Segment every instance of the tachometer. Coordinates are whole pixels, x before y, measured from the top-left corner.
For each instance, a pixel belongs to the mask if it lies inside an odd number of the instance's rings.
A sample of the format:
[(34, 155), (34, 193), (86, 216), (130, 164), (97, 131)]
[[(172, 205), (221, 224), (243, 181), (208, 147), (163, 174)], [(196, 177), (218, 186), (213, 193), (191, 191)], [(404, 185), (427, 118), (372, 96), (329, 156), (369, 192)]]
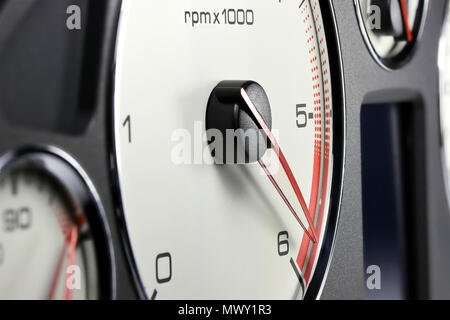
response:
[(214, 1), (208, 0), (159, 2), (143, 0), (123, 1), (116, 62), (114, 120), (117, 170), (128, 243), (137, 277), (147, 299), (280, 299), (303, 298), (311, 289), (316, 274), (320, 288), (330, 254), (337, 220), (343, 159), (342, 148), (343, 140), (340, 59), (334, 28), (331, 2), (312, 0), (293, 1), (251, 0)]

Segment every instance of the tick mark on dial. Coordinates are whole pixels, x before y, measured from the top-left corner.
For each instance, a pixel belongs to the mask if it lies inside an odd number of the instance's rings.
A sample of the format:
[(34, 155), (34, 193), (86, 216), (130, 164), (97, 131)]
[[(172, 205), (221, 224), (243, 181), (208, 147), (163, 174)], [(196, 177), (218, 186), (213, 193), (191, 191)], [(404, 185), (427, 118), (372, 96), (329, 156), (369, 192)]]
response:
[(302, 287), (303, 292), (305, 292), (305, 282), (301, 274), (300, 273), (296, 264), (292, 257), (291, 256), (290, 263), (298, 279), (300, 284)]
[(18, 193), (18, 178), (17, 174), (12, 174), (11, 177), (11, 187), (12, 195), (16, 196)]

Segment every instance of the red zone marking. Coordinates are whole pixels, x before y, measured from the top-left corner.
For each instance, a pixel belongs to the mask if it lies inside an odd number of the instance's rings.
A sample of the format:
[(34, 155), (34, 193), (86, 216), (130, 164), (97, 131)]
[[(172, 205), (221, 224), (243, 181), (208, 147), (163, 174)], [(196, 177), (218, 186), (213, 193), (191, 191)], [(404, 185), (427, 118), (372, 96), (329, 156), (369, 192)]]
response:
[[(321, 201), (318, 214), (317, 225), (315, 229), (320, 239), (322, 228), (323, 218), (326, 201), (327, 186), (329, 169), (329, 157), (330, 147), (331, 103), (329, 84), (328, 72), (327, 52), (323, 42), (325, 42), (322, 25), (319, 25), (320, 19), (320, 15), (315, 13), (318, 7), (318, 2), (315, 0), (310, 14), (309, 11), (309, 5), (305, 4), (301, 12), (303, 16), (302, 20), (306, 27), (307, 43), (310, 47), (310, 60), (313, 84), (314, 116), (315, 131), (314, 162), (312, 185), (309, 209), (310, 215), (315, 219), (317, 214), (316, 210), (319, 192), (322, 146), (322, 102), (325, 102), (326, 115), (325, 142), (325, 155), (323, 173), (323, 182), (320, 197)], [(319, 241), (315, 243), (311, 242), (308, 236), (304, 234), (297, 259), (297, 263), (302, 272), (307, 286), (310, 280), (317, 252)], [(320, 63), (322, 63), (323, 73), (324, 101), (322, 101), (322, 94), (320, 88), (320, 72), (321, 68)], [(313, 24), (317, 25), (317, 31), (318, 43), (314, 44), (315, 35), (307, 36), (314, 31)], [(306, 260), (308, 254), (308, 250), (311, 244), (312, 248), (307, 265)], [(310, 18), (313, 13), (314, 19)]]

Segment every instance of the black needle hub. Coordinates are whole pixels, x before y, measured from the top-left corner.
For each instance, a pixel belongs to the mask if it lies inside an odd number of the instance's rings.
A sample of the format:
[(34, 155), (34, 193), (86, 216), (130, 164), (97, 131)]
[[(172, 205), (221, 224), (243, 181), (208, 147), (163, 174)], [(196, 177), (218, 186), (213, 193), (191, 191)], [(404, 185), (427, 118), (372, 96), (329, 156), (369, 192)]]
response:
[[(253, 81), (221, 81), (214, 89), (209, 98), (206, 115), (206, 125), (208, 140), (212, 147), (214, 144), (213, 153), (216, 163), (221, 164), (239, 164), (254, 163), (258, 161), (262, 158), (270, 144), (264, 132), (245, 102), (243, 96), (243, 90), (246, 93), (269, 128), (272, 129), (272, 122), (271, 109), (268, 97), (264, 89), (257, 83)], [(221, 145), (217, 143), (217, 135), (219, 132), (223, 140)]]

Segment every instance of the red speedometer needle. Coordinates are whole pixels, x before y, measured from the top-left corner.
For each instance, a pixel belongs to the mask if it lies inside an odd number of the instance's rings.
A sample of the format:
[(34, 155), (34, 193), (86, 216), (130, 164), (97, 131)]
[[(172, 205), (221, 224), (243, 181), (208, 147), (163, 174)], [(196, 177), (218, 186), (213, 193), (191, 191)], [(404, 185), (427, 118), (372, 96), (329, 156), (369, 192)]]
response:
[(410, 27), (408, 15), (408, 10), (406, 2), (406, 0), (400, 0), (401, 7), (404, 25), (406, 31), (407, 37), (409, 42), (413, 41), (413, 35)]
[[(75, 259), (76, 249), (78, 238), (78, 227), (74, 225), (71, 229), (70, 233), (69, 244), (69, 254), (67, 266), (71, 266), (75, 264)], [(64, 300), (70, 300), (71, 298), (72, 291), (68, 286), (68, 281), (70, 276), (71, 275), (67, 273), (66, 275), (65, 288)]]
[(64, 259), (65, 256), (67, 251), (67, 241), (64, 241), (64, 243), (59, 257), (58, 260), (56, 269), (53, 275), (51, 286), (47, 297), (47, 300), (53, 300), (54, 298), (55, 293), (58, 281), (60, 277)]
[[(67, 266), (72, 266), (75, 262), (75, 256), (78, 234), (78, 226), (72, 226), (69, 233), (65, 239), (60, 255), (58, 259), (57, 266), (55, 270), (49, 292), (47, 297), (48, 301), (54, 299), (58, 281), (61, 276), (61, 271), (63, 267), (64, 263), (64, 259), (67, 253), (68, 245), (69, 249), (68, 261)], [(71, 297), (71, 290), (67, 286), (67, 277), (70, 275), (66, 275), (66, 281), (64, 281), (64, 299), (69, 300)]]
[(258, 161), (263, 169), (289, 209), (306, 233), (313, 242), (317, 242), (317, 237), (310, 213), (295, 177), (278, 143), (276, 139), (258, 110), (252, 101), (244, 88), (240, 90), (242, 97), (253, 116), (261, 127), (271, 143), (271, 149), (273, 149), (278, 157), (284, 171), (289, 180), (290, 184), (303, 211), (303, 215), (307, 221), (310, 228), (306, 227), (280, 187), (276, 180), (270, 172), (262, 160)]

